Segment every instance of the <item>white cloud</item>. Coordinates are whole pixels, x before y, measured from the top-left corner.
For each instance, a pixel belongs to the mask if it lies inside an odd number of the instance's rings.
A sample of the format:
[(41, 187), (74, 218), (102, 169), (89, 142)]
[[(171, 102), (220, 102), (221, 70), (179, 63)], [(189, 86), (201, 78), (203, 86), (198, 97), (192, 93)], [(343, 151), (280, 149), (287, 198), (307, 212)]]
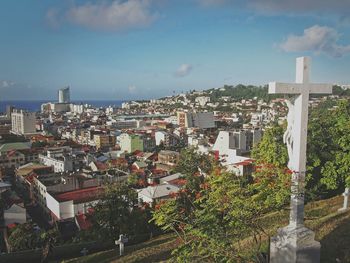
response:
[(0, 80), (0, 88), (7, 88), (13, 86), (15, 83), (11, 81), (6, 80), (2, 80), (1, 82)]
[(50, 8), (46, 13), (45, 19), (49, 26), (53, 28), (58, 28), (60, 26), (61, 20), (59, 12), (59, 10), (55, 8)]
[(291, 12), (292, 13), (324, 12), (331, 13), (349, 14), (350, 8), (350, 1), (346, 0), (332, 0), (334, 1), (326, 0), (295, 0), (291, 1), (275, 0), (263, 0), (265, 1), (257, 0), (247, 0), (247, 6), (261, 13), (271, 14)]
[(182, 64), (176, 71), (174, 75), (177, 77), (184, 77), (188, 75), (189, 75), (193, 68), (192, 65), (188, 64)]
[(196, 0), (196, 2), (200, 4), (202, 6), (207, 7), (214, 6), (218, 6), (223, 5), (229, 2), (229, 0)]
[(280, 46), (281, 49), (287, 52), (302, 52), (309, 51), (317, 53), (324, 53), (334, 57), (340, 57), (350, 52), (350, 45), (341, 45), (337, 43), (341, 35), (334, 29), (326, 26), (313, 25), (312, 27), (305, 29), (302, 35), (295, 35), (293, 34), (289, 35), (285, 42), (281, 43)]
[(137, 87), (134, 85), (132, 85), (128, 87), (128, 90), (130, 94), (136, 94), (137, 92)]
[(111, 2), (101, 1), (94, 3), (89, 2), (81, 5), (75, 5), (68, 10), (65, 15), (67, 20), (73, 23), (87, 28), (118, 31), (133, 28), (145, 27), (149, 25), (157, 18), (157, 14), (151, 12), (150, 9), (151, 0), (129, 0), (125, 1), (115, 0)]

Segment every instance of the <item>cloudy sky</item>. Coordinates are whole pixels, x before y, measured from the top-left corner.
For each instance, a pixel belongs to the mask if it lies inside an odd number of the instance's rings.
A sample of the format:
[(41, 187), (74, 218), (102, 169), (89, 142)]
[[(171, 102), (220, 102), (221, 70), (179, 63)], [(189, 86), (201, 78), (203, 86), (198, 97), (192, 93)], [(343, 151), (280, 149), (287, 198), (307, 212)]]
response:
[(263, 85), (270, 81), (293, 81), (295, 72), (295, 57), (303, 55), (312, 56), (312, 81), (350, 84), (350, 1), (340, 0), (297, 0), (291, 1), (269, 0), (100, 0), (93, 1), (71, 0), (24, 1), (2, 0), (0, 10), (0, 100), (15, 99), (54, 99), (58, 88), (70, 85), (73, 99), (130, 99), (158, 97), (192, 89), (203, 89), (219, 87), (225, 84), (254, 84)]

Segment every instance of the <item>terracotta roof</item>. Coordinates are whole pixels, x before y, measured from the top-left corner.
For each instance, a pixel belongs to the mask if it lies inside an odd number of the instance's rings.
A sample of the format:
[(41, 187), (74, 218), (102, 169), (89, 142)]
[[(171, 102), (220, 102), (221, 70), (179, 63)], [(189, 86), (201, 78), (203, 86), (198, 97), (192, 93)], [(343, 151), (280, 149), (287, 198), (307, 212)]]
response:
[(81, 189), (63, 193), (55, 195), (54, 198), (59, 202), (73, 201), (73, 203), (83, 203), (88, 202), (99, 199), (99, 197), (104, 191), (103, 187), (91, 187), (89, 188)]

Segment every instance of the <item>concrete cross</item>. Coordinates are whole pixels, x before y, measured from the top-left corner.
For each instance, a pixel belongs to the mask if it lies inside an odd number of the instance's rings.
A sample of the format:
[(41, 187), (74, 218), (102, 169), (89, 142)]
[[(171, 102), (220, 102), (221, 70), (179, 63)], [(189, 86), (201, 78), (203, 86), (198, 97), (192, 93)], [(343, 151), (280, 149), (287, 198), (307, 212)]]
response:
[(119, 236), (119, 240), (116, 240), (115, 243), (117, 245), (119, 245), (120, 252), (120, 256), (122, 256), (124, 253), (124, 244), (128, 242), (128, 238), (126, 237), (122, 234)]
[(270, 263), (297, 263), (301, 262), (306, 263), (320, 263), (320, 243), (314, 239), (315, 233), (304, 226), (304, 184), (306, 168), (306, 152), (307, 138), (308, 110), (309, 94), (328, 94), (332, 93), (332, 85), (328, 84), (313, 84), (309, 82), (309, 77), (310, 59), (306, 57), (299, 57), (296, 62), (296, 83), (289, 84), (285, 83), (277, 83), (275, 82), (269, 83), (269, 94), (287, 94), (292, 95), (286, 102), (289, 109), (287, 117), (288, 125), (285, 133), (283, 137), (284, 142), (287, 144), (289, 159), (288, 167), (292, 172), (291, 201), (291, 208), (289, 225), (285, 227), (278, 229), (277, 235), (271, 238), (270, 249)]
[(350, 192), (349, 193), (349, 188), (346, 188), (344, 194), (343, 192), (344, 200), (343, 207), (338, 210), (340, 212), (347, 211), (348, 209), (348, 204)]
[(288, 147), (289, 160), (288, 167), (293, 173), (292, 176), (292, 189), (291, 202), (290, 225), (296, 227), (303, 225), (304, 219), (304, 183), (306, 168), (306, 154), (307, 136), (308, 114), (308, 110), (309, 94), (332, 94), (332, 85), (328, 84), (314, 84), (309, 82), (310, 57), (300, 57), (296, 59), (296, 83), (285, 83), (273, 82), (269, 83), (269, 94), (289, 94), (294, 95), (291, 99), (287, 100), (289, 111), (287, 118), (288, 124), (287, 130), (284, 136), (284, 139)]

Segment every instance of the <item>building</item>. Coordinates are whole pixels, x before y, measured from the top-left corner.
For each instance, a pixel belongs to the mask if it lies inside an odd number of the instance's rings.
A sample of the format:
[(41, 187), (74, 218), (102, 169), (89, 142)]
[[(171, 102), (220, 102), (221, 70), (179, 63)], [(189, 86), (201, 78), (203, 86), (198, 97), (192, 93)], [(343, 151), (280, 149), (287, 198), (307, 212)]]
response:
[(55, 148), (52, 148), (48, 149), (46, 155), (42, 154), (39, 155), (39, 162), (47, 166), (51, 166), (54, 168), (54, 172), (60, 172), (73, 171), (74, 169), (73, 165), (72, 150), (70, 147), (59, 147)]
[(95, 145), (98, 150), (101, 149), (107, 149), (115, 146), (116, 142), (116, 137), (114, 136), (103, 134), (95, 134), (94, 137), (94, 141)]
[(53, 112), (58, 113), (67, 112), (71, 110), (71, 105), (68, 103), (54, 103), (48, 102), (50, 103), (45, 103), (41, 105), (41, 111), (46, 113)]
[(153, 205), (162, 200), (165, 200), (171, 198), (171, 194), (175, 194), (179, 191), (179, 187), (175, 186), (176, 185), (164, 184), (159, 184), (161, 185), (151, 186), (138, 190), (138, 199), (141, 200), (146, 203)]
[(64, 88), (58, 90), (58, 99), (59, 103), (70, 103), (70, 87), (68, 86)]
[(193, 128), (206, 129), (215, 128), (215, 126), (214, 113), (212, 112), (189, 113), (190, 112), (179, 112), (177, 113), (178, 121), (178, 125), (181, 127), (190, 128), (195, 127)]
[(144, 142), (143, 137), (142, 135), (134, 134), (130, 134), (124, 133), (119, 136), (120, 146), (121, 150), (125, 152), (132, 153), (136, 151), (136, 150), (143, 151), (144, 151)]
[(157, 146), (161, 145), (162, 144), (166, 147), (176, 146), (179, 143), (180, 139), (179, 137), (175, 135), (165, 131), (156, 131), (155, 134), (155, 141)]
[(80, 189), (62, 193), (54, 194), (47, 192), (46, 195), (47, 208), (50, 210), (53, 221), (57, 221), (62, 220), (73, 218), (79, 214), (84, 214), (88, 212), (88, 209), (98, 203), (103, 192), (103, 187), (89, 187), (91, 188)]
[(210, 97), (203, 96), (199, 96), (195, 98), (195, 102), (201, 106), (203, 107), (204, 106), (209, 102), (210, 102)]
[(78, 173), (76, 174), (56, 174), (52, 173), (50, 174), (46, 174), (43, 176), (37, 176), (33, 178), (34, 199), (36, 204), (38, 204), (46, 215), (51, 215), (50, 209), (47, 203), (47, 193), (50, 193), (51, 197), (58, 195), (62, 193), (73, 192), (77, 190), (96, 188), (101, 184), (97, 178), (91, 178), (87, 175)]
[(36, 117), (34, 112), (29, 112), (22, 110), (15, 110), (17, 109), (13, 110), (11, 115), (12, 129), (12, 133), (20, 135), (31, 134), (35, 133), (36, 131), (35, 124), (36, 126)]
[(7, 124), (2, 124), (4, 125), (0, 125), (0, 136), (3, 135), (9, 134), (12, 128), (12, 126)]
[(171, 170), (176, 166), (179, 161), (180, 157), (180, 153), (173, 151), (165, 150), (163, 150), (158, 153), (158, 161), (156, 165), (157, 169), (161, 169), (166, 171), (170, 171)]

